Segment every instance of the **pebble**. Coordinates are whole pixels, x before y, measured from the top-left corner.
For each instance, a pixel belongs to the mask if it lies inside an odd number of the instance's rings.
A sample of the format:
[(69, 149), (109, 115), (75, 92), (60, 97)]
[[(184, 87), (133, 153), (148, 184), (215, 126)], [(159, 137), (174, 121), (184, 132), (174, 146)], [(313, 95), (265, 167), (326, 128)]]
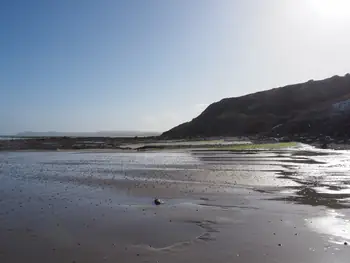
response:
[(163, 202), (159, 199), (157, 197), (154, 201), (154, 204), (157, 205), (161, 205)]

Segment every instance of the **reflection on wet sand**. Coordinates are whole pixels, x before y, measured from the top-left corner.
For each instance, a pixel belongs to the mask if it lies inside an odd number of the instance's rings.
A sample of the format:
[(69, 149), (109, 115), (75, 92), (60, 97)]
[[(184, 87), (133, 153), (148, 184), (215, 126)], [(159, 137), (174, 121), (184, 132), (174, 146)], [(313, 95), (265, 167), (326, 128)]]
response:
[(313, 230), (321, 234), (328, 235), (330, 242), (338, 244), (343, 244), (347, 245), (350, 240), (350, 223), (344, 214), (342, 214), (335, 210), (329, 210), (325, 215), (308, 219), (306, 222), (309, 227)]
[(349, 200), (347, 200), (350, 196), (350, 194), (341, 194), (320, 193), (313, 189), (309, 187), (300, 187), (301, 189), (296, 191), (294, 195), (287, 196), (281, 197), (271, 198), (271, 200), (287, 201), (295, 203), (316, 206), (325, 206), (330, 208), (337, 209), (350, 208)]
[[(0, 153), (0, 262), (154, 262), (280, 262), (284, 263), (305, 262), (347, 262), (350, 252), (343, 244), (349, 240), (347, 233), (349, 229), (347, 219), (350, 196), (349, 153), (305, 148), (300, 149), (244, 152), (186, 151), (128, 153), (26, 152)], [(161, 198), (166, 203), (159, 206), (152, 205), (155, 197)]]
[[(281, 165), (285, 169), (278, 172), (277, 173), (279, 179), (283, 179), (297, 183), (297, 186), (283, 186), (279, 189), (275, 189), (274, 192), (286, 192), (285, 189), (289, 189), (288, 194), (271, 198), (271, 200), (275, 200), (315, 206), (323, 206), (335, 209), (340, 209), (349, 208), (350, 189), (348, 183), (350, 176), (349, 172), (350, 164), (347, 160), (350, 160), (350, 153), (344, 152), (322, 152), (314, 150), (314, 152), (306, 151), (297, 151), (290, 154), (294, 156), (312, 156), (312, 158), (318, 158), (312, 162), (308, 162), (309, 165), (296, 165), (296, 162), (291, 165)], [(260, 191), (264, 191), (264, 189), (256, 189)]]

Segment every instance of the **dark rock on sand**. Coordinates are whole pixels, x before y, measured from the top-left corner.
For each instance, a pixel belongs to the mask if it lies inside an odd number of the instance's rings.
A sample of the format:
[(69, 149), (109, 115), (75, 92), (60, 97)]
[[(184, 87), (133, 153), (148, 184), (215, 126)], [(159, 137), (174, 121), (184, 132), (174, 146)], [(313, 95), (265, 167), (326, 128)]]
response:
[(155, 206), (156, 205), (160, 205), (163, 204), (163, 201), (159, 200), (161, 199), (156, 198), (154, 201)]

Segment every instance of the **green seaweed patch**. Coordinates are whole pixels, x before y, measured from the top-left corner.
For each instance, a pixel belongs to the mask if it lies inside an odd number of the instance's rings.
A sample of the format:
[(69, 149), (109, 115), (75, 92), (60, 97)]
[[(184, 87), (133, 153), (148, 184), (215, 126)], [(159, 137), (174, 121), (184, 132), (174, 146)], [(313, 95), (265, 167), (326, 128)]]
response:
[(259, 144), (241, 144), (226, 146), (209, 148), (209, 150), (229, 151), (233, 151), (250, 150), (264, 150), (279, 149), (295, 147), (299, 144), (296, 142), (284, 142), (282, 143), (271, 143), (263, 144), (265, 143)]

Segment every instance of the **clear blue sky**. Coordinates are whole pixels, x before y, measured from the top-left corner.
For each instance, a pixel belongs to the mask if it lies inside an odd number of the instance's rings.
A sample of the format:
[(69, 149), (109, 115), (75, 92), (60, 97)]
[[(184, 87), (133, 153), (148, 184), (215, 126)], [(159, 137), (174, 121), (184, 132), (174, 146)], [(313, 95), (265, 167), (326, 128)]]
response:
[(70, 131), (137, 130), (162, 131), (198, 115), (208, 104), (226, 97), (231, 97), (311, 79), (322, 79), (336, 74), (342, 75), (350, 71), (350, 11), (350, 5), (347, 0), (185, 0), (55, 0), (8, 0), (0, 3), (0, 133), (7, 134), (23, 131)]

